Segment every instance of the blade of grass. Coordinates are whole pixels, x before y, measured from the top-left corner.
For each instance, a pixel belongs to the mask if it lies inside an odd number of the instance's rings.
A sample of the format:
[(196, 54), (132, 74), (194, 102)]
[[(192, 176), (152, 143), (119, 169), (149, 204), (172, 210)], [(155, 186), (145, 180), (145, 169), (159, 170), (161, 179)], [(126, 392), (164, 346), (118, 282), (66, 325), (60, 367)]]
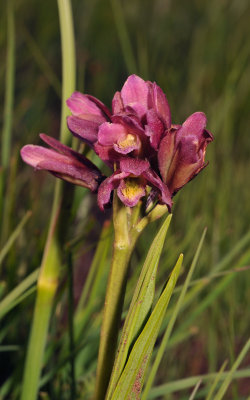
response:
[(189, 400), (194, 400), (196, 394), (202, 382), (201, 378), (197, 383), (195, 387), (194, 388), (193, 393), (192, 391), (190, 398), (189, 396)]
[(1, 151), (2, 161), (2, 165), (5, 170), (8, 167), (10, 158), (11, 140), (11, 135), (13, 115), (14, 90), (15, 56), (15, 34), (14, 11), (14, 7), (13, 0), (9, 0), (6, 4), (7, 10), (7, 51), (6, 74), (5, 101), (4, 110), (4, 114), (3, 131)]
[[(14, 9), (14, 4), (13, 0), (9, 0), (6, 4), (7, 18), (7, 50), (6, 73), (5, 98), (4, 110), (3, 127), (1, 149), (1, 158), (2, 170), (0, 176), (0, 219), (3, 220), (6, 214), (5, 209), (8, 203), (4, 194), (6, 179), (6, 174), (10, 163), (11, 147), (12, 135), (13, 113), (14, 96), (15, 60), (15, 32)], [(2, 224), (1, 233), (1, 242), (5, 241), (5, 231), (6, 233), (5, 224)]]
[(213, 397), (217, 386), (220, 380), (222, 380), (221, 376), (225, 369), (228, 363), (228, 361), (226, 360), (221, 367), (216, 376), (213, 383), (212, 384), (208, 393), (206, 397), (206, 400), (211, 400)]
[[(60, 233), (56, 231), (57, 226), (60, 226), (59, 216), (61, 207), (63, 183), (59, 179), (56, 183), (52, 210), (48, 235), (44, 251), (37, 288), (37, 295), (34, 313), (25, 364), (21, 398), (23, 400), (33, 400), (36, 398), (39, 386), (39, 382), (43, 361), (43, 356), (55, 294), (57, 289), (60, 273), (61, 262), (60, 259), (60, 251), (56, 235)], [(61, 125), (60, 130), (60, 138), (62, 142), (67, 142), (68, 132), (66, 122), (67, 109), (66, 108), (66, 98), (74, 91), (75, 85), (75, 51), (73, 29), (73, 22), (70, 0), (58, 0), (58, 4), (60, 24), (62, 48), (62, 68), (63, 72)]]
[(33, 59), (36, 60), (38, 66), (46, 77), (49, 82), (54, 89), (56, 93), (60, 98), (61, 96), (61, 85), (59, 80), (57, 76), (52, 69), (49, 64), (46, 57), (43, 54), (41, 50), (32, 36), (23, 24), (21, 28), (26, 40), (27, 46), (28, 46), (31, 53)]
[[(216, 395), (215, 394), (214, 400), (221, 400), (223, 397), (232, 381), (233, 377), (233, 376), (235, 372), (246, 355), (248, 351), (250, 348), (250, 338), (246, 343), (245, 345), (238, 356), (231, 369), (228, 373), (225, 379)], [(249, 376), (250, 378), (250, 373)]]
[(203, 301), (200, 302), (200, 303), (185, 321), (180, 326), (180, 327), (175, 333), (172, 338), (173, 339), (170, 339), (168, 344), (172, 346), (180, 341), (183, 335), (182, 332), (187, 330), (191, 323), (207, 308), (208, 308), (221, 293), (233, 280), (235, 277), (235, 273), (230, 274), (232, 275), (228, 275), (221, 280), (213, 289), (213, 291), (208, 294)]
[[(208, 382), (215, 379), (218, 373), (219, 372), (214, 372), (216, 373), (212, 373), (201, 375), (195, 376), (183, 379), (178, 380), (152, 388), (149, 394), (148, 399), (153, 399), (183, 390), (188, 389), (193, 387), (201, 380), (204, 382)], [(250, 374), (250, 369), (249, 368), (236, 371), (231, 375), (233, 379), (249, 378)], [(226, 378), (229, 372), (226, 371), (221, 374), (220, 379), (221, 380)]]
[(29, 219), (32, 213), (30, 212), (32, 211), (27, 211), (26, 213), (14, 231), (11, 235), (6, 243), (3, 247), (0, 252), (0, 268), (4, 259), (19, 236), (22, 231), (23, 228)]
[(123, 12), (121, 5), (120, 0), (110, 0), (112, 9), (117, 30), (118, 35), (120, 42), (126, 66), (129, 73), (130, 74), (136, 73), (137, 71), (136, 63), (132, 48), (131, 43), (127, 29)]
[[(87, 299), (88, 299), (88, 303), (96, 297), (96, 290), (94, 290), (96, 286), (94, 282), (98, 276), (98, 269), (103, 263), (106, 258), (109, 245), (110, 245), (111, 236), (110, 223), (108, 220), (103, 226), (103, 227), (94, 257), (89, 270), (86, 282), (85, 283), (81, 295), (77, 308), (77, 312), (80, 312), (83, 307), (87, 305)], [(89, 300), (88, 296), (90, 297)], [(91, 292), (90, 290), (91, 287)]]
[[(9, 299), (9, 294), (0, 304), (0, 320), (11, 310), (23, 301), (23, 300), (36, 291), (36, 287), (35, 286), (28, 289), (24, 291), (20, 296), (16, 297), (16, 293), (11, 292), (10, 294), (10, 298)], [(32, 280), (36, 281), (38, 276), (38, 270), (36, 270), (34, 276), (32, 276)], [(15, 290), (18, 288), (14, 289)]]
[(146, 399), (151, 388), (161, 361), (172, 331), (180, 310), (188, 288), (190, 282), (197, 263), (204, 240), (206, 233), (206, 228), (203, 233), (192, 262), (191, 266), (184, 284), (180, 295), (177, 303), (173, 311), (173, 313), (168, 325), (160, 346), (156, 356), (156, 358), (150, 371), (145, 388), (143, 392), (142, 400)]

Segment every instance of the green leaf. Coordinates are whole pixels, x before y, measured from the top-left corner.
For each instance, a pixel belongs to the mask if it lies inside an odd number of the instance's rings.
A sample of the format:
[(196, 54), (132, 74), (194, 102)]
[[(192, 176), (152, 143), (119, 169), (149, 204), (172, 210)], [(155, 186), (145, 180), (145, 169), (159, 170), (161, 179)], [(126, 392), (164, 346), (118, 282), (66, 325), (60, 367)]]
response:
[(164, 222), (161, 228), (153, 241), (148, 253), (138, 281), (125, 322), (118, 350), (107, 394), (107, 399), (111, 398), (113, 392), (126, 362), (129, 350), (139, 335), (151, 309), (155, 292), (155, 278), (160, 257), (171, 219), (171, 215), (169, 215)]
[(138, 399), (140, 395), (142, 387), (146, 369), (150, 359), (156, 339), (170, 299), (177, 281), (182, 263), (183, 255), (181, 254), (171, 274), (166, 286), (161, 295), (141, 334), (135, 343), (132, 349), (123, 372), (118, 382), (111, 400), (128, 399)]
[(173, 311), (165, 333), (162, 340), (161, 344), (157, 353), (156, 358), (149, 374), (142, 398), (144, 400), (148, 397), (148, 394), (151, 388), (158, 369), (163, 356), (170, 337), (176, 320), (179, 314), (181, 308), (185, 300), (185, 296), (195, 269), (198, 259), (204, 240), (206, 232), (206, 229), (205, 229), (200, 240), (198, 247), (195, 254), (189, 271), (187, 277), (183, 286), (177, 303)]

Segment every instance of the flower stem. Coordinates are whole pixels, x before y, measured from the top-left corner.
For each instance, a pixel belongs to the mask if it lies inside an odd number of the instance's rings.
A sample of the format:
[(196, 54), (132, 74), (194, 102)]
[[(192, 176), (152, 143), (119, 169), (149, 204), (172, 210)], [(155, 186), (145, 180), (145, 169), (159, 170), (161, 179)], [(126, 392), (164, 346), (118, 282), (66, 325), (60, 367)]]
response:
[(96, 392), (94, 396), (95, 400), (100, 400), (104, 399), (113, 365), (115, 354), (120, 321), (125, 291), (129, 259), (133, 248), (129, 240), (128, 230), (127, 213), (126, 207), (121, 204), (117, 196), (114, 196), (113, 211), (113, 219), (115, 235), (113, 247), (113, 255), (105, 301), (104, 311), (99, 350), (97, 372)]

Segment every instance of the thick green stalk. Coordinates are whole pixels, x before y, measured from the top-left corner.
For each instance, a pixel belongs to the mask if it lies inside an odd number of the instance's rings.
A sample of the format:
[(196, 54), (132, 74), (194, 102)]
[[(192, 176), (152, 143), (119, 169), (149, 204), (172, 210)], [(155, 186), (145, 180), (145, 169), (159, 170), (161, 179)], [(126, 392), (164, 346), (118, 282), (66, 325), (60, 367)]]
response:
[(1, 159), (0, 178), (0, 218), (2, 222), (1, 240), (2, 244), (6, 239), (9, 213), (5, 212), (8, 210), (9, 201), (4, 194), (6, 184), (8, 167), (9, 169), (11, 150), (12, 124), (13, 120), (13, 114), (15, 70), (15, 33), (14, 10), (13, 0), (9, 0), (6, 4), (7, 12), (7, 46), (6, 69), (5, 101), (4, 106), (3, 126), (1, 146)]
[(100, 400), (104, 399), (113, 365), (115, 354), (120, 321), (126, 285), (126, 281), (129, 259), (132, 251), (132, 247), (129, 239), (127, 215), (126, 207), (120, 203), (116, 196), (114, 196), (113, 211), (113, 218), (115, 235), (113, 247), (113, 255), (106, 294), (99, 350), (97, 372), (96, 391), (94, 396), (95, 400)]
[(165, 206), (158, 206), (146, 217), (140, 219), (140, 210), (135, 208), (133, 213), (125, 207), (115, 194), (113, 204), (113, 217), (114, 231), (115, 235), (113, 249), (113, 255), (105, 301), (100, 343), (97, 368), (97, 375), (96, 388), (94, 398), (96, 400), (103, 400), (105, 397), (115, 357), (117, 345), (117, 340), (121, 315), (125, 292), (128, 268), (130, 257), (138, 238), (147, 224), (159, 218), (166, 213), (167, 209)]
[(9, 0), (6, 4), (7, 8), (7, 51), (6, 74), (5, 101), (4, 112), (4, 119), (1, 154), (2, 152), (2, 165), (5, 170), (8, 167), (10, 158), (11, 140), (11, 135), (13, 115), (14, 84), (15, 52), (15, 33), (14, 18), (13, 1)]
[[(26, 358), (22, 391), (21, 400), (32, 400), (36, 399), (39, 385), (39, 381), (43, 364), (43, 357), (52, 310), (54, 298), (58, 285), (60, 273), (60, 248), (58, 242), (59, 233), (57, 229), (60, 224), (59, 220), (62, 201), (62, 194), (63, 182), (58, 180), (56, 183), (52, 210), (48, 235), (42, 261), (40, 273), (37, 286), (37, 296)], [(67, 142), (66, 111), (65, 102), (67, 98), (73, 91), (75, 87), (75, 66), (74, 49), (73, 26), (72, 15), (69, 0), (58, 0), (62, 46), (63, 83), (62, 86), (62, 110), (60, 140)]]
[(62, 93), (62, 100), (61, 123), (60, 140), (63, 142), (67, 142), (69, 138), (67, 126), (65, 122), (65, 117), (69, 114), (69, 110), (66, 104), (66, 100), (72, 93), (75, 89), (76, 70), (75, 61), (75, 44), (74, 39), (73, 20), (72, 15), (71, 4), (70, 0), (57, 0), (58, 6), (60, 25), (61, 36), (62, 50), (62, 74), (63, 78)]

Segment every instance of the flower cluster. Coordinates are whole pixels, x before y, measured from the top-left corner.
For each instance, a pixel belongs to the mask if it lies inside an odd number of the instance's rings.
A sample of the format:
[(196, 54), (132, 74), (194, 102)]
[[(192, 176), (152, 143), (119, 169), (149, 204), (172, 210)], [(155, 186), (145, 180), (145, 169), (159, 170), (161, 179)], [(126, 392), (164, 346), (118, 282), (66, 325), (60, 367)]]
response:
[(67, 120), (68, 126), (73, 135), (87, 143), (104, 162), (111, 168), (112, 172), (110, 176), (104, 177), (97, 167), (82, 155), (76, 152), (52, 138), (42, 134), (41, 139), (54, 149), (49, 149), (38, 146), (28, 145), (21, 150), (21, 155), (24, 161), (38, 169), (44, 169), (63, 179), (98, 192), (98, 204), (102, 210), (110, 203), (113, 189), (117, 189), (117, 193), (121, 201), (127, 206), (132, 207), (136, 205), (141, 198), (147, 195), (150, 201), (156, 201), (161, 204), (166, 204), (170, 211), (172, 204), (172, 198), (180, 188), (192, 179), (206, 166), (205, 155), (207, 144), (213, 140), (212, 134), (206, 130), (206, 115), (201, 112), (194, 113), (181, 125), (172, 125), (170, 110), (165, 94), (156, 83), (146, 81), (135, 75), (130, 75), (122, 88), (121, 92), (115, 92), (112, 103), (112, 112), (100, 101), (94, 97), (76, 92), (67, 100), (67, 104), (72, 114)]

